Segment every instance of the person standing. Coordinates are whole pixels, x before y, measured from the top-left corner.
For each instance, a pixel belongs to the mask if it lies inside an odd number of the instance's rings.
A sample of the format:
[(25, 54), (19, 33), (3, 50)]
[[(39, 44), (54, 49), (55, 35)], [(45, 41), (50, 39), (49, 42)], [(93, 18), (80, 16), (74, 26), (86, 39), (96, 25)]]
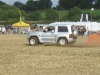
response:
[(18, 35), (20, 32), (20, 28), (18, 26), (17, 33)]
[(90, 35), (89, 34), (89, 30), (87, 26), (86, 32), (86, 36)]
[(2, 28), (2, 34), (5, 34), (6, 32), (6, 30), (4, 26)]
[(2, 27), (0, 25), (0, 35), (2, 32)]

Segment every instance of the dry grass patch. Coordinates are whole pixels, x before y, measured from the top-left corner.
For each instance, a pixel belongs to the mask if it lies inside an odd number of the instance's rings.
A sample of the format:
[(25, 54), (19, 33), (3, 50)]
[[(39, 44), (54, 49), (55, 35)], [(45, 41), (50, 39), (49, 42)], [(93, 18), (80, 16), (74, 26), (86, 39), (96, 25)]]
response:
[(79, 37), (77, 41), (74, 45), (70, 45), (69, 47), (64, 46), (64, 47), (52, 44), (46, 44), (35, 46), (29, 46), (26, 37), (28, 35), (0, 35), (0, 70), (0, 75), (100, 75), (100, 47), (94, 46), (95, 47), (89, 46), (88, 46), (84, 43), (87, 41), (87, 37)]

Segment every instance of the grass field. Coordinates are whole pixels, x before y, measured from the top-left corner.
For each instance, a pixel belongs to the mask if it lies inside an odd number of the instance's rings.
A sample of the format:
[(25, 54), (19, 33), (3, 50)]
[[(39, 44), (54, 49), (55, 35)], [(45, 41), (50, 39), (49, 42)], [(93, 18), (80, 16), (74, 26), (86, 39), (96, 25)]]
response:
[(1, 33), (0, 38), (0, 75), (100, 75), (100, 47), (96, 46), (87, 46), (86, 43), (88, 37), (78, 37), (77, 42), (73, 45), (69, 45), (69, 47), (64, 46), (60, 46), (52, 44), (46, 44), (35, 46), (29, 46), (26, 37), (28, 35), (2, 35)]

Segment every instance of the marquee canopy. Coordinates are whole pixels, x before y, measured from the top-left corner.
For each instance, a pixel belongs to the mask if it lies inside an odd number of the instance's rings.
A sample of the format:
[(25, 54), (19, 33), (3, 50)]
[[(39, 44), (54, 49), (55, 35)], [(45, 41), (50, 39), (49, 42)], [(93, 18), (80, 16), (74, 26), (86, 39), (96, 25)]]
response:
[(22, 11), (19, 11), (20, 17), (20, 21), (16, 23), (13, 24), (13, 26), (22, 27), (29, 27), (31, 25), (22, 21), (21, 12)]
[(19, 22), (15, 23), (14, 22), (13, 26), (16, 26), (23, 27), (21, 26), (28, 27), (31, 25), (22, 21)]

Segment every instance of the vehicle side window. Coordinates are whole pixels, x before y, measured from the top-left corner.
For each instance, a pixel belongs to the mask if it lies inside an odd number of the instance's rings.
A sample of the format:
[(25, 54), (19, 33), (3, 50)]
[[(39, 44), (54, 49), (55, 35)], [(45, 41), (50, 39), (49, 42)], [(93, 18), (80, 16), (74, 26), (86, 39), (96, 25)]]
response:
[(58, 32), (68, 32), (68, 28), (65, 26), (58, 26)]
[(52, 32), (53, 31), (54, 32), (55, 31), (55, 27), (54, 26), (50, 26), (44, 29), (47, 29), (46, 31), (44, 30), (44, 32)]

